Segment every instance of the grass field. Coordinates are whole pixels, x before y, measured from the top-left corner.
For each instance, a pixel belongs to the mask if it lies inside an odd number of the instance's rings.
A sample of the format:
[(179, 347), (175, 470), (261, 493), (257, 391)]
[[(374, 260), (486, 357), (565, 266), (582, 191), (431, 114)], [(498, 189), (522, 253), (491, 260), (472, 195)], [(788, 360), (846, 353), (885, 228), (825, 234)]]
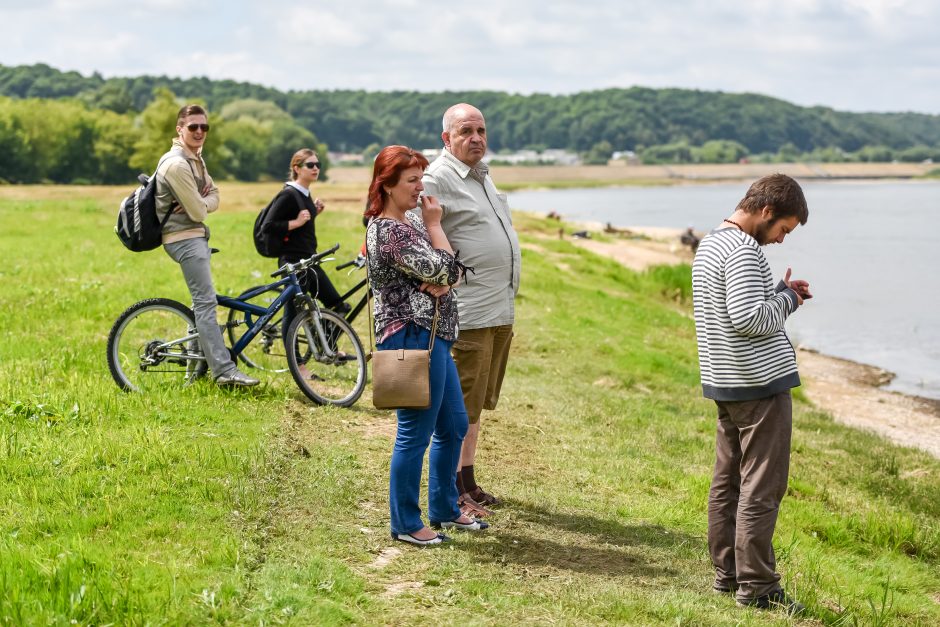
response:
[[(460, 536), (446, 549), (417, 550), (388, 539), (387, 482), (395, 415), (372, 409), (367, 393), (350, 411), (310, 406), (286, 375), (269, 377), (253, 391), (221, 390), (206, 382), (157, 397), (119, 393), (106, 368), (105, 343), (112, 321), (141, 297), (162, 296), (188, 301), (179, 270), (162, 251), (129, 254), (111, 233), (118, 200), (128, 189), (99, 187), (0, 187), (1, 312), (4, 318), (0, 362), (0, 623), (13, 625), (80, 624), (402, 624), (413, 625), (616, 624), (721, 625), (725, 624), (940, 625), (940, 461), (836, 424), (797, 395), (791, 480), (776, 533), (777, 557), (787, 588), (810, 607), (801, 619), (737, 608), (731, 598), (713, 595), (705, 538), (705, 504), (713, 458), (714, 407), (699, 396), (688, 266), (661, 267), (639, 274), (552, 237), (558, 226), (527, 215), (515, 216), (525, 250), (516, 335), (500, 408), (485, 415), (477, 477), (505, 500), (484, 536)], [(231, 294), (264, 280), (274, 263), (256, 256), (249, 239), (254, 216), (279, 184), (224, 184), (222, 210), (210, 218), (216, 287)], [(361, 242), (363, 186), (337, 178), (315, 190), (328, 204), (317, 225), (321, 246), (340, 241), (339, 262), (353, 257)], [(336, 282), (347, 286), (360, 277), (338, 273)]]

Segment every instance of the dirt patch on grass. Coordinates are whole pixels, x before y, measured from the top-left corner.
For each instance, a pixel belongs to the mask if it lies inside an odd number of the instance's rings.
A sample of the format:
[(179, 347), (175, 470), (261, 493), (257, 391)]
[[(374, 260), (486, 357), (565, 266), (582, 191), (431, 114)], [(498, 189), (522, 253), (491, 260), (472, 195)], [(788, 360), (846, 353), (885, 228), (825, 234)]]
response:
[(369, 566), (370, 568), (377, 569), (381, 569), (386, 567), (393, 561), (399, 557), (402, 553), (400, 549), (393, 547), (389, 547), (382, 550), (373, 562)]

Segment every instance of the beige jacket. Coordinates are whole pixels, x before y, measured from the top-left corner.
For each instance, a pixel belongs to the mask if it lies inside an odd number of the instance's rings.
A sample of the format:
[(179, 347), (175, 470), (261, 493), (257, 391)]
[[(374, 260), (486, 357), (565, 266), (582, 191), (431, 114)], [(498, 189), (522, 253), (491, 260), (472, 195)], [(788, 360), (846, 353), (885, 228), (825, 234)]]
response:
[[(156, 200), (157, 216), (162, 220), (168, 210), (172, 212), (163, 228), (162, 244), (200, 237), (209, 237), (209, 231), (204, 222), (208, 214), (217, 210), (219, 205), (219, 191), (207, 171), (201, 154), (192, 154), (177, 137), (173, 142), (173, 148), (162, 157), (157, 172), (157, 191)], [(201, 190), (208, 184), (210, 189), (206, 195), (202, 195)]]

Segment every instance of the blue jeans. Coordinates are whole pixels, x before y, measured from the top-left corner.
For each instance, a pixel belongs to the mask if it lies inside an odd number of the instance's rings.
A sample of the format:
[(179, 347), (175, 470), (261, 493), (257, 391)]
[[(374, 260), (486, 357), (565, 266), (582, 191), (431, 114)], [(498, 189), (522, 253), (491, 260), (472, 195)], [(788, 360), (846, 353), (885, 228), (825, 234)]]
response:
[[(456, 470), (459, 461), (462, 442), (468, 430), (468, 420), (456, 367), (450, 353), (451, 342), (437, 338), (432, 351), (430, 372), (431, 406), (425, 410), (397, 409), (398, 428), (391, 460), (390, 479), (390, 501), (391, 529), (393, 533), (414, 533), (423, 527), (419, 502), (420, 485), (424, 456), (430, 442), (428, 501), (429, 520), (438, 522), (456, 520), (461, 514), (457, 501)], [(378, 350), (427, 348), (430, 340), (430, 331), (413, 324), (409, 325), (377, 345)]]

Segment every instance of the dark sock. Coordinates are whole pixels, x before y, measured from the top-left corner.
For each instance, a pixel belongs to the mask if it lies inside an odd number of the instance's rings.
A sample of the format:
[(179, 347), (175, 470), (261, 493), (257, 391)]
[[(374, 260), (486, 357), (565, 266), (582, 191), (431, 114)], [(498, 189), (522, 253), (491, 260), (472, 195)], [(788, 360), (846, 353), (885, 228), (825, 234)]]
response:
[(463, 495), (468, 491), (464, 487), (464, 482), (463, 484), (461, 469), (458, 469), (456, 473), (456, 484), (458, 495)]
[(474, 474), (474, 468), (473, 464), (468, 466), (464, 466), (461, 470), (460, 473), (463, 479), (463, 484), (467, 492), (472, 492), (478, 487), (475, 481)]

